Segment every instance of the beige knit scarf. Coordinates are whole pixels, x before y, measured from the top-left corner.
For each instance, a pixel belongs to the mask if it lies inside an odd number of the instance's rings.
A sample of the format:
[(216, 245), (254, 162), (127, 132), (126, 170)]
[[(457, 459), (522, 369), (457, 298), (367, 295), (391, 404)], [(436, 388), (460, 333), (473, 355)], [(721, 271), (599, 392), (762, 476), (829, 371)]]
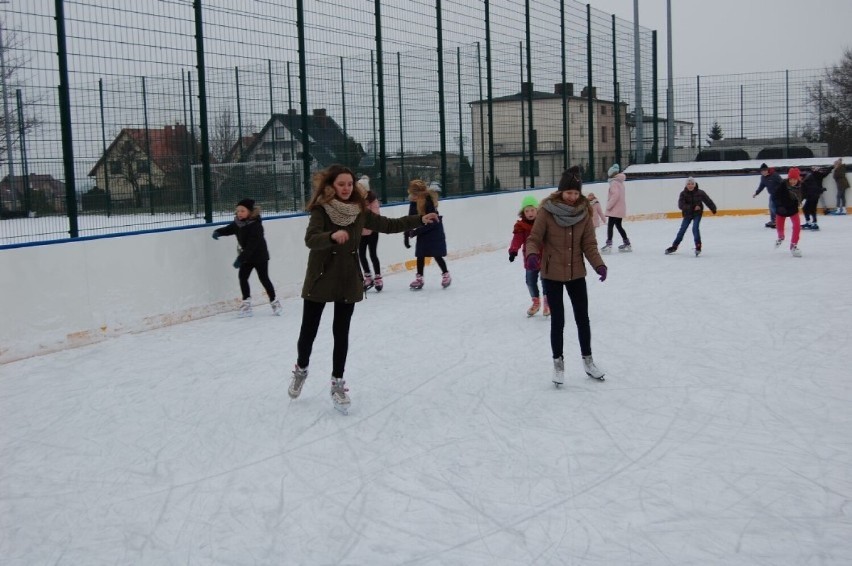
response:
[(340, 226), (348, 226), (354, 222), (361, 210), (360, 206), (356, 203), (345, 203), (333, 198), (329, 203), (322, 205), (325, 210), (334, 224)]

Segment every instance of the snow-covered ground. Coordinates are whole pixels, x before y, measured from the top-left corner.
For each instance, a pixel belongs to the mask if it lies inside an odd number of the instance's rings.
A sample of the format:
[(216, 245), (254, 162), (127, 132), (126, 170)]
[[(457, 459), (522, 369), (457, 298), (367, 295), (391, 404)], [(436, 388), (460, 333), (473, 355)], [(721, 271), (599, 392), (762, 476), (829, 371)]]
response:
[(333, 411), (328, 391), (331, 351), (330, 309), (323, 320), (302, 398), (291, 402), (286, 392), (300, 321), (300, 300), (288, 300), (279, 319), (263, 304), (249, 320), (228, 314), (0, 366), (0, 563), (5, 565), (194, 564), (415, 564), (422, 565), (679, 564), (849, 564), (852, 559), (852, 382), (849, 369), (852, 265), (852, 218), (821, 216), (822, 232), (802, 234), (801, 260), (774, 246), (774, 232), (763, 227), (764, 217), (707, 218), (703, 222), (704, 255), (692, 257), (690, 235), (677, 255), (663, 256), (680, 222), (669, 220), (626, 223), (635, 252), (608, 256), (609, 280), (588, 276), (594, 353), (608, 380), (601, 383), (584, 377), (570, 314), (566, 337), (566, 386), (552, 387), (548, 320), (524, 315), (528, 302), (521, 265), (501, 251), (450, 261), (454, 285), (442, 291), (436, 266), (428, 266), (424, 291), (408, 291), (409, 274), (389, 275), (384, 290), (356, 306), (346, 375), (354, 404), (348, 417)]

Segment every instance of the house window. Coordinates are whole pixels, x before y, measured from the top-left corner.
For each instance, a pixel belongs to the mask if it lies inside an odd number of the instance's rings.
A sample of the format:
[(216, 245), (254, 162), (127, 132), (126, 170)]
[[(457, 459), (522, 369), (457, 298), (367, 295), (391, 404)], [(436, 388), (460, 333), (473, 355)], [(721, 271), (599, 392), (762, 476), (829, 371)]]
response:
[(122, 163), (119, 161), (109, 161), (109, 173), (112, 175), (118, 175), (122, 174)]
[(601, 105), (600, 108), (600, 114), (602, 115), (606, 115), (607, 113), (607, 109), (606, 105)]
[(136, 161), (136, 171), (139, 173), (148, 173), (150, 172), (148, 160), (141, 159)]
[(274, 131), (274, 136), (276, 140), (281, 140), (285, 138), (286, 136), (286, 130), (284, 126), (275, 126)]
[(607, 127), (605, 126), (601, 126), (601, 142), (603, 143), (607, 143)]

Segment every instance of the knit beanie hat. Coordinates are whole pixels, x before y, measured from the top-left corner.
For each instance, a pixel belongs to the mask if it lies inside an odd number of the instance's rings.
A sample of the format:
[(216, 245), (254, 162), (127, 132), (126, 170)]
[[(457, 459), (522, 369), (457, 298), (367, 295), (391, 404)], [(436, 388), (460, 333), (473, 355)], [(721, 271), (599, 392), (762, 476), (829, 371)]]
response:
[(799, 169), (795, 167), (794, 167), (788, 170), (788, 180), (798, 180), (801, 178), (801, 174)]
[(769, 170), (769, 166), (765, 162), (761, 164), (760, 169), (761, 171), (768, 170)]
[(582, 181), (580, 177), (580, 170), (579, 166), (573, 166), (563, 173), (558, 186), (558, 191), (575, 190), (582, 192)]
[(538, 208), (539, 202), (534, 195), (528, 195), (523, 198), (521, 205), (520, 212), (523, 212), (525, 208), (530, 206)]
[(244, 198), (237, 203), (237, 206), (242, 206), (244, 207), (251, 212), (254, 208), (255, 206), (255, 202), (253, 199), (249, 198)]
[(608, 177), (612, 177), (620, 172), (620, 167), (618, 163), (614, 163), (609, 169), (607, 173)]

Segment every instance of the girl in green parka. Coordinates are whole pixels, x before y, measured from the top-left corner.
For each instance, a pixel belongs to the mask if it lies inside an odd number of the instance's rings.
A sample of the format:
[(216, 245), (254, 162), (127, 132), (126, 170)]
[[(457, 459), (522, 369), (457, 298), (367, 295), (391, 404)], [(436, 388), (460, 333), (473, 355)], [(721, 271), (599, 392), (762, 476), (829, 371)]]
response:
[(311, 213), (304, 241), (310, 250), (302, 292), (303, 314), (297, 349), (298, 356), (288, 392), (292, 399), (297, 398), (307, 377), (310, 357), (326, 303), (334, 303), (334, 317), (332, 329), (334, 339), (331, 394), (335, 408), (346, 414), (350, 403), (343, 377), (348, 348), (350, 323), (355, 303), (361, 301), (364, 295), (363, 278), (358, 258), (358, 251), (363, 228), (384, 233), (400, 233), (438, 220), (437, 214), (414, 215), (393, 219), (376, 214), (369, 210), (363, 194), (355, 188), (354, 172), (341, 165), (333, 165), (313, 175), (313, 195), (306, 208)]

